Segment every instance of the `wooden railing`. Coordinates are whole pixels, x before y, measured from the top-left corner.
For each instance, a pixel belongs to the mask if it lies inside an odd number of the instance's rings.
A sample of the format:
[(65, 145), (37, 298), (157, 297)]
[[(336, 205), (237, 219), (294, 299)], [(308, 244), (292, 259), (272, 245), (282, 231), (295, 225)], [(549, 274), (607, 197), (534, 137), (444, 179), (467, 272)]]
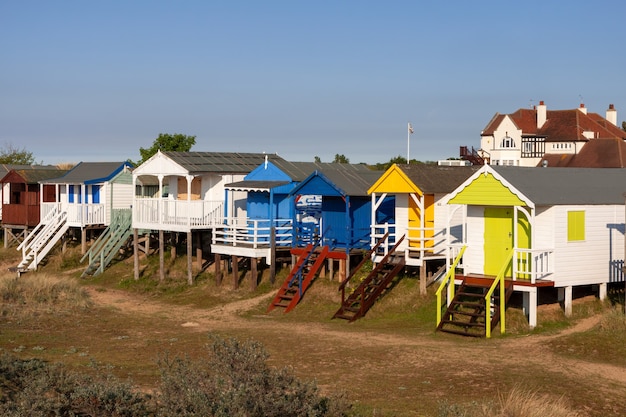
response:
[(104, 204), (86, 203), (64, 203), (57, 202), (53, 203), (41, 203), (41, 220), (45, 219), (50, 212), (57, 211), (63, 211), (67, 212), (67, 222), (70, 226), (79, 227), (90, 225), (102, 224), (106, 224), (106, 208)]
[(456, 271), (457, 266), (462, 258), (467, 246), (462, 246), (458, 254), (448, 269), (447, 273), (442, 279), (442, 281), (435, 294), (437, 302), (437, 317), (436, 319), (438, 327), (441, 322), (442, 316), (442, 293), (445, 288), (449, 288), (447, 296), (450, 301), (454, 296), (454, 282)]
[(293, 235), (293, 227), (291, 219), (278, 219), (271, 221), (268, 219), (246, 219), (228, 218), (221, 220), (220, 225), (214, 228), (212, 243), (216, 245), (239, 246), (243, 246), (255, 248), (263, 248), (270, 247), (272, 243), (272, 228), (275, 245), (287, 247), (292, 245)]
[(549, 278), (554, 272), (553, 268), (554, 260), (553, 262), (554, 251), (551, 249), (528, 249), (516, 248), (514, 252), (513, 275), (513, 280), (527, 280), (534, 284), (537, 279), (542, 279)]
[(506, 322), (505, 315), (506, 308), (505, 297), (505, 278), (506, 272), (511, 265), (515, 250), (511, 250), (490, 288), (485, 295), (485, 310), (486, 314), (485, 323), (486, 338), (490, 338), (492, 328), (491, 298), (495, 291), (495, 289), (499, 287), (499, 298), (500, 302), (499, 304), (500, 312), (499, 316), (500, 324), (500, 330), (501, 334), (505, 333)]
[(136, 227), (173, 230), (209, 227), (218, 225), (223, 218), (223, 201), (217, 200), (173, 200), (157, 198), (139, 198), (135, 197), (133, 205), (133, 225)]

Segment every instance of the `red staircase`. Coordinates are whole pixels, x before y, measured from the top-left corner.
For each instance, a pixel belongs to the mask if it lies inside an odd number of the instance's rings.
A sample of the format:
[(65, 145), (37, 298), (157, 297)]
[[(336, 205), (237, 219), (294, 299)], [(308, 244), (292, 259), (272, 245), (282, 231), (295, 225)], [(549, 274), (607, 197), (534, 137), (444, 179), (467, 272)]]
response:
[(269, 306), (267, 312), (271, 311), (277, 307), (284, 308), (286, 313), (292, 310), (298, 303), (306, 290), (310, 285), (319, 271), (329, 251), (329, 246), (324, 246), (318, 251), (319, 247), (309, 244), (302, 252), (293, 268)]

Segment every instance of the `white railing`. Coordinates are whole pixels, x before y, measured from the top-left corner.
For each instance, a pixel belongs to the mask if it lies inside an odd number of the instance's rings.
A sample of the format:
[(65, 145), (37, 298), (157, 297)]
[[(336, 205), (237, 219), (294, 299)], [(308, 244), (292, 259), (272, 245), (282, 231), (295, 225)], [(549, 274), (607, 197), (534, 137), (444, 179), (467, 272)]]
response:
[(106, 224), (106, 208), (104, 204), (84, 203), (65, 203), (55, 202), (53, 203), (42, 203), (41, 205), (40, 212), (41, 222), (45, 222), (51, 212), (62, 211), (67, 211), (67, 223), (72, 226), (81, 226), (100, 224)]
[(280, 246), (287, 247), (292, 245), (293, 237), (293, 223), (291, 219), (279, 219), (271, 221), (268, 219), (246, 219), (228, 218), (222, 220), (222, 224), (214, 229), (212, 243), (216, 245), (241, 246), (256, 248), (267, 248), (271, 246), (272, 227), (274, 230), (274, 239), (276, 246)]
[(144, 227), (152, 225), (156, 230), (165, 226), (192, 228), (212, 227), (219, 224), (223, 218), (223, 201), (193, 200), (189, 201), (185, 200), (174, 200), (154, 198), (135, 198), (133, 206), (133, 222)]
[(379, 246), (377, 252), (372, 254), (373, 257), (380, 256), (378, 255), (386, 256), (391, 248), (395, 247), (396, 237), (396, 229), (395, 224), (384, 223), (386, 224), (376, 224), (371, 226), (370, 239), (370, 247), (372, 248), (376, 246), (380, 240), (384, 238), (388, 234), (386, 241), (382, 242)]
[(513, 280), (524, 280), (529, 281), (534, 284), (537, 279), (548, 279), (554, 272), (554, 250), (550, 249), (526, 249), (516, 248), (513, 260)]

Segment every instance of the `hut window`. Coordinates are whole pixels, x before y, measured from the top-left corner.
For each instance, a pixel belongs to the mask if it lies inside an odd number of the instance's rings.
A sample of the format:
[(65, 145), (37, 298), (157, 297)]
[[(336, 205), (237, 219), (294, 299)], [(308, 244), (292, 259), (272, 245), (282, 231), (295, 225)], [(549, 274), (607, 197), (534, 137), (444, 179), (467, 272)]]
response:
[(579, 241), (583, 241), (585, 238), (585, 211), (568, 211), (568, 215), (567, 217), (568, 223), (568, 227), (567, 232), (568, 242)]

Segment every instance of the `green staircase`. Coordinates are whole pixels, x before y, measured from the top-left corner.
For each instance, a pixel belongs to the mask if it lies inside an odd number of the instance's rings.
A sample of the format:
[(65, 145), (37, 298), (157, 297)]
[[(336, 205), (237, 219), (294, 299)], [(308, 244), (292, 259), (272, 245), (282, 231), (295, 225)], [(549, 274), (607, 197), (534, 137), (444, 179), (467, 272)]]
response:
[[(509, 280), (499, 283), (492, 278), (479, 278), (465, 277), (453, 299), (443, 315), (437, 330), (444, 332), (473, 337), (485, 337), (496, 327), (500, 320), (500, 306), (508, 301), (513, 292), (513, 281)], [(497, 289), (499, 285), (504, 285), (504, 299), (502, 299), (499, 291), (488, 294), (493, 285)]]
[(80, 260), (81, 263), (88, 259), (88, 265), (80, 277), (96, 276), (102, 273), (119, 252), (122, 247), (126, 245), (132, 233), (132, 215), (130, 209), (117, 209), (112, 212), (111, 223), (100, 236)]
[[(339, 289), (342, 293), (342, 302), (341, 306), (332, 318), (338, 318), (347, 320), (351, 322), (363, 317), (376, 301), (390, 286), (393, 280), (399, 272), (403, 270), (405, 263), (404, 253), (396, 254), (396, 249), (404, 239), (404, 235), (373, 269), (361, 283), (346, 297), (346, 288), (347, 284), (354, 276), (358, 271), (359, 267), (340, 285)], [(378, 243), (370, 252), (369, 256), (379, 247)]]
[(315, 278), (329, 251), (329, 246), (324, 246), (320, 248), (317, 245), (309, 244), (300, 255), (297, 261), (268, 308), (267, 313), (276, 308), (284, 308), (285, 313), (291, 311), (298, 303), (306, 290)]

